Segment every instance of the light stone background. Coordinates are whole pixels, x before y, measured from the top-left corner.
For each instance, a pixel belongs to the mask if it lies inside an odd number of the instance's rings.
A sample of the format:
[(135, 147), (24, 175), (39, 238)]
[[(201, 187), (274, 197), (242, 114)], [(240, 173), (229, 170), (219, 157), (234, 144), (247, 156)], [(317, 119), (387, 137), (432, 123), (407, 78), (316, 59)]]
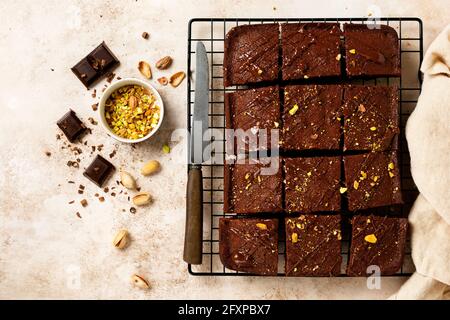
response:
[[(172, 151), (169, 155), (162, 154), (161, 147), (174, 128), (184, 128), (186, 120), (186, 81), (178, 88), (164, 87), (160, 91), (166, 104), (166, 118), (161, 131), (151, 142), (140, 145), (135, 149), (111, 140), (97, 125), (86, 139), (90, 145), (105, 144), (102, 154), (107, 156), (117, 144), (118, 151), (113, 161), (117, 168), (123, 167), (137, 175), (143, 160), (158, 159), (163, 165), (162, 173), (150, 178), (139, 177), (139, 184), (154, 195), (155, 202), (146, 209), (141, 209), (134, 215), (121, 210), (130, 208), (125, 195), (114, 198), (107, 194), (105, 203), (100, 203), (93, 195), (100, 190), (82, 176), (82, 169), (67, 168), (66, 162), (75, 158), (68, 150), (60, 150), (63, 141), (56, 141), (55, 136), (58, 132), (55, 122), (71, 106), (86, 123), (88, 117), (96, 117), (90, 106), (96, 101), (71, 72), (69, 68), (104, 39), (122, 62), (117, 72), (121, 77), (140, 76), (136, 68), (137, 61), (144, 59), (153, 62), (165, 55), (174, 56), (174, 64), (166, 74), (186, 69), (187, 21), (194, 17), (340, 17), (368, 15), (371, 4), (377, 4), (384, 16), (417, 16), (423, 18), (425, 47), (449, 21), (444, 12), (448, 7), (448, 0), (422, 1), (236, 1), (145, 1), (141, 0), (105, 1), (23, 1), (1, 0), (0, 5), (2, 16), (0, 31), (0, 106), (1, 110), (0, 165), (0, 298), (115, 299), (225, 298), (234, 299), (324, 299), (349, 298), (384, 299), (397, 290), (406, 279), (394, 277), (383, 279), (380, 290), (368, 290), (364, 278), (307, 278), (197, 277), (189, 276), (181, 256), (184, 232), (186, 168), (184, 162), (185, 142), (181, 139), (171, 143)], [(112, 237), (119, 228), (127, 228), (132, 234), (132, 244), (124, 251), (117, 251), (111, 244)], [(129, 285), (129, 276), (135, 271), (147, 277), (152, 285), (152, 290), (142, 291)], [(92, 158), (85, 146), (81, 157), (81, 167), (87, 166)], [(81, 183), (87, 187), (84, 195), (77, 195), (77, 186)], [(83, 198), (89, 199), (89, 206), (83, 209), (78, 202)], [(141, 38), (142, 31), (150, 32), (150, 39), (146, 41)], [(108, 183), (113, 186), (118, 173)], [(68, 184), (66, 180), (75, 180), (76, 185)], [(51, 157), (45, 156), (44, 151), (51, 151)], [(101, 91), (104, 81), (96, 86)], [(79, 210), (82, 220), (74, 215)]]

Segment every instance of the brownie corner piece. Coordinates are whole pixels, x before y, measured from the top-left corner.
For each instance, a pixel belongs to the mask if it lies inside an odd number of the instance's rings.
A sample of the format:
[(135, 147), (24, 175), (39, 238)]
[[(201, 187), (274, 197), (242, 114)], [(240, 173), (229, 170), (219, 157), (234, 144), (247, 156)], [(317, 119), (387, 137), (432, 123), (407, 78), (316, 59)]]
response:
[(268, 81), (274, 81), (278, 79), (279, 33), (279, 25), (275, 23), (269, 24), (243, 25), (232, 28), (227, 34), (225, 38), (223, 71), (224, 77), (224, 86), (239, 85)]
[(350, 211), (355, 211), (378, 207), (402, 204), (401, 182), (399, 166), (396, 151), (388, 152), (372, 152), (364, 154), (344, 156), (344, 163), (345, 179), (347, 190), (348, 206)]
[(282, 116), (283, 124), (281, 135), (281, 149), (289, 151), (316, 150), (340, 150), (341, 124), (341, 107), (343, 87), (340, 85), (292, 85), (284, 87), (284, 100)]
[(348, 150), (352, 151), (363, 150), (377, 151), (394, 150), (398, 149), (399, 119), (399, 91), (397, 86), (374, 86), (350, 85), (345, 88), (344, 93), (343, 109), (344, 123), (344, 151)]
[(284, 158), (285, 188), (285, 210), (289, 213), (305, 213), (327, 211), (339, 211), (341, 208), (341, 199), (339, 190), (340, 186), (340, 177), (341, 157), (315, 157), (311, 158)]
[(366, 76), (394, 76), (396, 77), (401, 75), (399, 42), (398, 35), (394, 28), (387, 25), (348, 24), (344, 24), (345, 51), (346, 55), (346, 72), (349, 77)]
[(336, 76), (341, 76), (341, 68), (340, 39), (341, 31), (338, 23), (286, 23), (281, 25), (282, 66), (282, 80), (289, 80)]
[(233, 164), (227, 163), (224, 166), (224, 212), (229, 213), (247, 214), (266, 213), (277, 213), (282, 212), (283, 208), (282, 203), (282, 170), (279, 158), (263, 158), (259, 160), (248, 160), (244, 163), (240, 160)]
[(220, 218), (219, 227), (219, 251), (222, 264), (228, 269), (262, 275), (276, 275), (278, 268), (278, 219), (257, 219), (235, 218)]
[(365, 276), (373, 273), (376, 269), (367, 269), (370, 267), (378, 267), (382, 275), (393, 275), (401, 269), (403, 262), (408, 226), (408, 220), (404, 218), (393, 217), (367, 216), (358, 215), (353, 217), (351, 221), (352, 227), (352, 234), (347, 274), (350, 276)]
[(341, 253), (341, 215), (310, 215), (306, 214), (295, 218), (285, 218), (286, 238), (286, 255), (285, 272), (286, 276), (335, 276), (340, 274), (342, 258)]
[(225, 94), (225, 112), (226, 128), (233, 130), (226, 135), (227, 145), (233, 148), (233, 154), (250, 151), (279, 149), (279, 137), (273, 133), (279, 133), (279, 127), (281, 122), (280, 109), (279, 86), (271, 86), (267, 87), (236, 91)]

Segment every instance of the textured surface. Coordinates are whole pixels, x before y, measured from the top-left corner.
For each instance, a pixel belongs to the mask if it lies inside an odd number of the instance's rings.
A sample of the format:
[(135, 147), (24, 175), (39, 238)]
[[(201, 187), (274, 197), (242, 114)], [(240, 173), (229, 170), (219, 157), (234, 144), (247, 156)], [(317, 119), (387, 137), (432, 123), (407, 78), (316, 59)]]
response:
[(379, 28), (369, 29), (367, 25), (355, 24), (345, 24), (344, 29), (346, 64), (346, 71), (349, 76), (400, 76), (400, 52), (397, 32), (392, 27), (383, 25)]
[(275, 144), (271, 145), (271, 130), (279, 130), (279, 126), (281, 122), (280, 112), (279, 87), (268, 87), (266, 88), (254, 89), (229, 93), (225, 94), (225, 106), (226, 128), (237, 130), (242, 130), (243, 136), (239, 136), (240, 131), (234, 131), (236, 136), (235, 139), (227, 139), (227, 143), (231, 143), (235, 140), (236, 150), (244, 150), (255, 151), (259, 149), (266, 149), (278, 148), (278, 143), (279, 139), (276, 135), (274, 138)]
[(360, 155), (344, 156), (344, 162), (345, 180), (347, 188), (348, 202), (349, 210), (353, 211), (383, 206), (387, 206), (402, 203), (402, 198), (399, 168), (396, 150), (389, 152), (374, 152)]
[(237, 219), (221, 218), (219, 225), (219, 234), (220, 241), (219, 245), (220, 251), (220, 258), (225, 267), (234, 270), (263, 275), (276, 275), (278, 264), (278, 219)]
[(347, 86), (344, 91), (343, 111), (344, 119), (344, 150), (368, 150), (381, 151), (394, 149), (398, 149), (399, 119), (399, 95), (398, 87), (394, 86), (390, 87), (376, 86)]
[(352, 236), (349, 263), (347, 267), (347, 274), (351, 276), (365, 276), (369, 266), (379, 266), (382, 275), (391, 275), (398, 271), (402, 265), (404, 254), (408, 224), (407, 218), (393, 218), (374, 216), (354, 216), (351, 221), (352, 227)]
[(282, 24), (281, 29), (282, 63), (282, 79), (285, 80), (332, 76), (341, 76), (340, 62), (341, 57), (339, 45), (341, 32), (339, 24), (327, 24), (323, 23), (319, 24), (311, 23), (305, 24)]
[(281, 137), (283, 150), (338, 150), (340, 141), (340, 116), (342, 97), (342, 87), (337, 85), (325, 86), (319, 85), (286, 86), (284, 90), (283, 121), (282, 137)]
[(339, 188), (341, 157), (318, 157), (316, 158), (288, 158), (284, 159), (285, 185), (285, 194), (286, 210), (289, 212), (296, 212), (303, 213), (307, 212), (336, 211), (340, 210), (340, 197)]
[[(370, 5), (377, 4), (381, 15), (396, 16), (420, 16), (424, 21), (424, 48), (449, 21), (445, 11), (447, 0), (422, 1), (410, 0), (407, 6), (398, 1), (350, 1), (334, 2), (319, 0), (313, 2), (281, 1), (262, 3), (258, 0), (244, 1), (231, 0), (226, 3), (194, 0), (190, 2), (160, 1), (48, 1), (42, 2), (5, 0), (0, 2), (3, 15), (0, 33), (0, 46), (9, 50), (2, 50), (2, 59), (0, 85), (4, 94), (0, 96), (0, 108), (7, 121), (3, 121), (0, 137), (0, 187), (1, 222), (0, 227), (0, 298), (11, 298), (163, 299), (172, 298), (287, 299), (383, 299), (395, 292), (406, 279), (399, 277), (383, 278), (380, 290), (369, 290), (365, 278), (271, 278), (239, 277), (190, 277), (182, 260), (185, 208), (185, 140), (171, 142), (172, 152), (168, 155), (161, 154), (161, 143), (165, 142), (173, 129), (186, 127), (186, 81), (178, 88), (164, 87), (159, 90), (166, 104), (166, 113), (161, 132), (152, 140), (135, 148), (120, 144), (113, 162), (118, 168), (122, 165), (137, 176), (143, 161), (156, 158), (162, 162), (162, 171), (149, 179), (139, 177), (138, 184), (153, 193), (155, 200), (151, 207), (138, 211), (134, 216), (120, 211), (127, 207), (125, 199), (109, 197), (102, 205), (93, 197), (98, 187), (87, 182), (80, 170), (67, 168), (65, 164), (71, 157), (67, 151), (59, 151), (59, 144), (54, 137), (57, 132), (55, 123), (71, 106), (83, 120), (96, 115), (89, 106), (96, 101), (71, 72), (70, 67), (104, 40), (122, 62), (116, 73), (121, 76), (141, 76), (135, 67), (140, 59), (155, 61), (168, 54), (174, 58), (174, 63), (165, 76), (186, 66), (186, 40), (188, 20), (193, 17), (219, 16), (238, 17), (334, 17), (365, 16), (374, 10)], [(125, 226), (131, 233), (132, 243), (125, 251), (117, 251), (110, 245), (115, 232)], [(66, 177), (86, 184), (89, 206), (82, 210), (78, 203), (71, 207), (67, 202), (73, 199), (79, 200), (75, 186), (66, 183)], [(100, 128), (93, 127), (92, 143), (103, 145), (106, 157), (116, 144)], [(153, 284), (150, 291), (135, 290), (128, 282), (133, 272), (141, 272)], [(443, 163), (431, 148), (422, 168), (428, 168), (431, 155), (436, 163)], [(429, 120), (428, 132), (419, 136), (432, 136), (438, 128)], [(427, 170), (422, 170), (423, 180), (433, 185)], [(144, 30), (150, 32), (150, 40), (144, 41), (140, 36)], [(87, 166), (92, 159), (82, 153), (83, 166)], [(47, 148), (52, 152), (51, 159), (42, 154)], [(403, 78), (407, 82), (416, 77), (415, 73)], [(83, 219), (76, 218), (75, 212), (79, 210)], [(423, 149), (423, 143), (417, 138), (417, 146)], [(439, 117), (440, 113), (430, 112), (430, 116)], [(101, 90), (103, 83), (99, 83), (96, 89)], [(207, 35), (210, 30), (199, 30)]]
[(342, 260), (341, 253), (341, 219), (340, 215), (301, 215), (297, 218), (285, 218), (286, 234), (286, 263), (285, 268), (287, 276), (331, 276), (340, 274), (340, 269)]
[(251, 26), (246, 25), (236, 27), (228, 32), (225, 41), (224, 64), (224, 82), (226, 86), (276, 80), (278, 77), (279, 36), (279, 24), (269, 24), (263, 25), (262, 24)]
[[(282, 211), (282, 170), (279, 160), (274, 158), (268, 164), (255, 161), (244, 164), (224, 165), (224, 212), (229, 213), (251, 214), (254, 213), (269, 213)], [(273, 172), (265, 175), (264, 169), (271, 170), (273, 167)]]

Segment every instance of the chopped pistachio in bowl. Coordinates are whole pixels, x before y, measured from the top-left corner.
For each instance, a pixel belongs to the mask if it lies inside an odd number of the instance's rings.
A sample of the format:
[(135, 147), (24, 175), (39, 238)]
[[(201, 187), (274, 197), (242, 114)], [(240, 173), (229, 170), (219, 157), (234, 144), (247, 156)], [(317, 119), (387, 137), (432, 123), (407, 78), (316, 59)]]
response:
[(142, 142), (152, 136), (159, 128), (162, 122), (164, 113), (164, 109), (162, 100), (155, 88), (148, 83), (138, 79), (129, 78), (117, 81), (105, 90), (99, 102), (99, 108), (100, 122), (109, 135), (121, 142), (132, 143)]

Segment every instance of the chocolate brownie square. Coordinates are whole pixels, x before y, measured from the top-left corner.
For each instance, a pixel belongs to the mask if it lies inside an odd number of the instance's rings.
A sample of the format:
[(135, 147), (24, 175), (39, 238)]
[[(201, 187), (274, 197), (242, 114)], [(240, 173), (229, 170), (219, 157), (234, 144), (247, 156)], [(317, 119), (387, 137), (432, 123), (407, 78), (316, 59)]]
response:
[(219, 248), (220, 258), (224, 266), (229, 269), (261, 275), (276, 275), (278, 267), (278, 219), (249, 219), (227, 218), (221, 218), (219, 222)]
[(342, 87), (338, 85), (295, 85), (291, 86), (286, 86), (284, 90), (284, 103), (282, 116), (283, 122), (283, 127), (281, 137), (281, 143), (283, 150), (339, 150), (341, 130), (340, 123), (342, 95)]
[[(225, 105), (226, 129), (233, 129), (233, 135), (227, 137), (227, 144), (231, 143), (235, 150), (255, 151), (260, 150), (278, 149), (279, 145), (279, 127), (281, 122), (279, 88), (276, 86), (247, 90), (243, 90), (225, 94)], [(270, 143), (273, 136), (274, 143)], [(275, 132), (275, 135), (270, 134)]]
[(344, 89), (344, 101), (343, 105), (344, 125), (344, 150), (368, 150), (381, 151), (397, 149), (399, 129), (399, 100), (398, 87), (394, 86), (390, 87), (384, 86), (349, 86)]
[(224, 59), (223, 63), (224, 69), (224, 86), (240, 85), (265, 81), (274, 81), (278, 79), (279, 35), (279, 24), (258, 24), (256, 25), (243, 25), (232, 28), (226, 35), (224, 47)]
[(400, 172), (397, 159), (397, 154), (394, 150), (390, 152), (373, 152), (365, 154), (344, 156), (344, 166), (349, 210), (354, 211), (377, 207), (393, 205), (402, 203), (401, 185)]
[(285, 80), (333, 76), (340, 76), (341, 72), (340, 61), (341, 57), (340, 50), (340, 39), (341, 31), (338, 23), (292, 23), (290, 24), (282, 24), (281, 29), (282, 63), (282, 79)]
[(246, 160), (246, 163), (239, 163), (243, 160), (238, 160), (238, 162), (233, 164), (226, 163), (224, 167), (224, 212), (231, 213), (247, 214), (280, 212), (283, 210), (282, 205), (282, 171), (279, 158), (264, 158), (260, 160)]
[(351, 77), (362, 76), (401, 76), (400, 61), (399, 41), (397, 33), (392, 27), (385, 25), (346, 24), (344, 24), (345, 51), (346, 57), (346, 69), (347, 75)]
[(340, 268), (342, 260), (341, 251), (341, 219), (340, 215), (302, 215), (297, 218), (285, 218), (286, 234), (286, 253), (285, 274), (288, 276), (335, 276), (340, 274)]
[(340, 169), (341, 157), (316, 157), (312, 158), (284, 158), (285, 187), (285, 208), (287, 212), (299, 212), (304, 213), (326, 211), (340, 211), (341, 200), (339, 191), (340, 185)]
[(370, 216), (362, 216), (358, 215), (353, 217), (351, 221), (352, 227), (352, 234), (349, 261), (347, 267), (347, 274), (351, 276), (365, 276), (373, 273), (375, 269), (368, 270), (368, 266), (375, 266), (380, 268), (381, 275), (391, 275), (399, 271), (403, 263), (404, 254), (408, 227), (408, 222), (406, 218)]

